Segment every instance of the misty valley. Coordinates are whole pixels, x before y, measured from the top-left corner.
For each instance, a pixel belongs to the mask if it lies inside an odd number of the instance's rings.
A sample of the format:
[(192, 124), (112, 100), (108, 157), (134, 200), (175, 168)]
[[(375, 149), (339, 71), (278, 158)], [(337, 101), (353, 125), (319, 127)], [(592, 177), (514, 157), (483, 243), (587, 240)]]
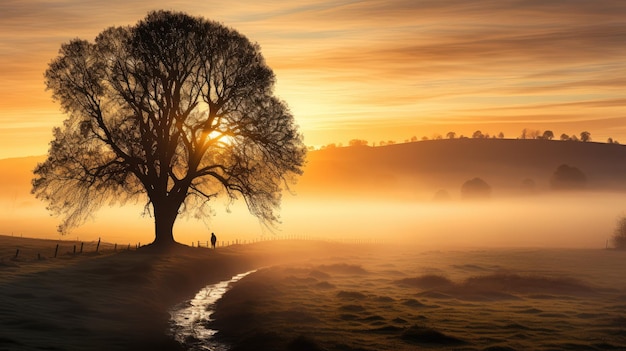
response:
[[(107, 339), (110, 332), (122, 339), (143, 343), (148, 341), (119, 331), (118, 323), (132, 333), (135, 315), (126, 308), (107, 312), (110, 298), (152, 313), (186, 305), (204, 286), (199, 282), (216, 283), (242, 272), (259, 269), (231, 285), (221, 299), (210, 304), (212, 315), (194, 314), (185, 335), (175, 347), (192, 350), (214, 344), (233, 350), (412, 350), (417, 348), (473, 350), (601, 350), (626, 348), (625, 322), (626, 284), (622, 270), (624, 251), (612, 249), (611, 238), (618, 220), (625, 212), (626, 164), (623, 145), (531, 140), (443, 140), (378, 147), (351, 147), (311, 151), (301, 181), (283, 196), (280, 227), (272, 231), (260, 225), (240, 202), (206, 220), (179, 219), (175, 228), (176, 239), (186, 245), (208, 240), (208, 230), (216, 231), (220, 242), (215, 252), (197, 248), (157, 256), (141, 251), (112, 252), (113, 243), (150, 242), (152, 218), (140, 216), (141, 205), (104, 209), (72, 236), (29, 245), (17, 243), (23, 237), (54, 237), (55, 218), (47, 217), (44, 207), (29, 195), (29, 174), (39, 157), (1, 160), (3, 173), (0, 223), (7, 236), (0, 239), (0, 294), (4, 311), (0, 348), (18, 345), (24, 350), (69, 343), (58, 335), (72, 336), (84, 329), (94, 336), (69, 342), (76, 350), (90, 350), (90, 340), (100, 340), (113, 349), (125, 349)], [(49, 245), (75, 239), (88, 240), (92, 249), (99, 236), (109, 243), (101, 254), (80, 256), (62, 248), (59, 258), (51, 257)], [(560, 164), (575, 168), (585, 175), (584, 187), (571, 189), (552, 187)], [(465, 182), (478, 178), (489, 186), (487, 196), (467, 197), (463, 192)], [(50, 333), (60, 311), (71, 311), (76, 306), (89, 306)], [(162, 318), (144, 327), (167, 337)], [(42, 306), (36, 301), (66, 296), (65, 300)], [(198, 267), (209, 267), (203, 280), (197, 280)], [(34, 258), (42, 246), (44, 254), (41, 260)], [(20, 312), (9, 306), (27, 306)], [(224, 242), (248, 244), (224, 246)], [(23, 248), (17, 259), (15, 247)], [(163, 294), (170, 297), (157, 303)]]

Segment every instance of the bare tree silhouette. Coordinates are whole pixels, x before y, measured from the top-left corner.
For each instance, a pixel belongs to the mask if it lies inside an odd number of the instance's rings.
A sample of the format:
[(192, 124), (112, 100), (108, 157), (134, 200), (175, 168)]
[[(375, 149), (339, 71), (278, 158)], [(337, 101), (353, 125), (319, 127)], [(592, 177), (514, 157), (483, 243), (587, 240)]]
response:
[(82, 224), (87, 217), (105, 203), (123, 204), (130, 200), (145, 202), (146, 211), (155, 217), (155, 244), (174, 244), (173, 225), (179, 213), (201, 215), (210, 211), (209, 201), (223, 193), (232, 201), (242, 196), (251, 213), (267, 224), (275, 223), (283, 189), (301, 173), (306, 150), (287, 105), (273, 95), (274, 75), (263, 59), (258, 46), (236, 31), (215, 22), (177, 12), (154, 11), (132, 27), (111, 27), (100, 33), (93, 43), (78, 38), (62, 45), (59, 56), (51, 62), (45, 76), (47, 86), (68, 116), (61, 127), (55, 128), (47, 160), (36, 167), (32, 193), (47, 202), (51, 211), (63, 216), (60, 232)]

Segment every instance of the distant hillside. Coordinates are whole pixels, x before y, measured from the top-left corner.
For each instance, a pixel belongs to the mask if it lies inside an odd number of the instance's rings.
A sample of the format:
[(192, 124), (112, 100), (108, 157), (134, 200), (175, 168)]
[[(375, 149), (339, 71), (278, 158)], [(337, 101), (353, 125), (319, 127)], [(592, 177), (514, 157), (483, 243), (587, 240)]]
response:
[(549, 191), (549, 179), (559, 165), (564, 164), (579, 168), (588, 178), (588, 188), (592, 190), (626, 190), (626, 145), (586, 142), (535, 140), (487, 139), (447, 139), (424, 141), (378, 147), (355, 147), (335, 148), (313, 151), (308, 154), (308, 165), (297, 189), (299, 193), (320, 195), (332, 193), (371, 196), (386, 196), (410, 198), (427, 198), (440, 189), (446, 190), (452, 195), (459, 193), (462, 183), (471, 178), (480, 177), (493, 187), (494, 195), (519, 193), (523, 179), (530, 179), (535, 182), (537, 191)]
[[(626, 145), (564, 141), (493, 139), (447, 139), (425, 141), (377, 147), (362, 146), (327, 149), (309, 152), (304, 174), (293, 189), (299, 197), (353, 197), (362, 198), (385, 197), (428, 200), (440, 189), (448, 191), (452, 197), (458, 197), (462, 183), (474, 177), (480, 177), (492, 186), (494, 196), (519, 194), (522, 181), (529, 178), (535, 182), (537, 191), (549, 191), (549, 179), (559, 165), (566, 164), (579, 168), (587, 177), (589, 190), (612, 191), (626, 191)], [(31, 197), (29, 194), (33, 168), (45, 158), (41, 156), (0, 160), (0, 197)]]

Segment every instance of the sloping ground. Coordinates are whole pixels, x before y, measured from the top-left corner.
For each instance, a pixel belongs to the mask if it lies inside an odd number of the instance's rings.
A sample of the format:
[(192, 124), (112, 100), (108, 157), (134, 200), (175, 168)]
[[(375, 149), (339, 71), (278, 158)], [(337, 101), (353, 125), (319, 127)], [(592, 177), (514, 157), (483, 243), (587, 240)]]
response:
[[(566, 164), (580, 169), (588, 177), (588, 188), (592, 190), (613, 190), (626, 191), (626, 145), (568, 141), (493, 139), (446, 139), (424, 141), (378, 147), (354, 147), (334, 148), (308, 152), (305, 172), (293, 189), (301, 196), (327, 196), (331, 195), (363, 197), (375, 196), (413, 198), (418, 194), (427, 194), (429, 198), (441, 189), (456, 193), (465, 181), (477, 177), (484, 179), (493, 189), (495, 194), (519, 193), (523, 179), (532, 179), (538, 191), (549, 191), (549, 180), (559, 165)], [(13, 201), (35, 202), (29, 194), (32, 171), (37, 163), (43, 161), (43, 156), (0, 160), (0, 196)]]
[(40, 260), (13, 259), (16, 243), (24, 247), (24, 254), (49, 249), (49, 241), (0, 236), (0, 346), (1, 350), (176, 350), (179, 346), (167, 336), (169, 316), (167, 312), (172, 306), (189, 298), (207, 284), (227, 279), (238, 273), (270, 264), (297, 261), (310, 257), (324, 257), (342, 249), (318, 242), (276, 241), (245, 245), (239, 245), (213, 250), (180, 246), (168, 252), (155, 252), (149, 248), (113, 253), (109, 251), (102, 254), (64, 255), (58, 258), (48, 258)]
[(549, 190), (549, 179), (559, 165), (564, 164), (579, 168), (588, 178), (588, 188), (592, 190), (626, 190), (626, 146), (613, 144), (555, 141), (543, 140), (475, 139), (454, 139), (450, 140), (435, 140), (378, 147), (355, 147), (335, 148), (309, 152), (305, 173), (296, 189), (298, 193), (311, 194), (333, 193), (372, 194), (387, 196), (405, 196), (421, 192), (433, 194), (440, 189), (458, 191), (464, 181), (477, 177), (483, 178), (498, 193), (510, 193), (519, 192), (523, 179), (532, 179), (539, 191)]

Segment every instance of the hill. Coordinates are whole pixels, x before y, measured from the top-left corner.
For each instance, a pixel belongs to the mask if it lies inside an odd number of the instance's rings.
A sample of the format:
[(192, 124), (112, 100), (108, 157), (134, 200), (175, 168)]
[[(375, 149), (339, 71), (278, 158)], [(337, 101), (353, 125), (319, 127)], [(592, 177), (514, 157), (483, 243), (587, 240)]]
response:
[[(549, 180), (559, 165), (566, 164), (580, 169), (588, 178), (588, 189), (602, 191), (626, 191), (626, 145), (565, 141), (497, 139), (447, 139), (424, 141), (376, 147), (360, 146), (324, 149), (309, 152), (304, 174), (293, 189), (301, 197), (384, 197), (428, 200), (440, 189), (446, 190), (454, 197), (464, 182), (475, 177), (480, 177), (492, 186), (495, 196), (520, 193), (522, 181), (529, 179), (535, 183), (537, 191), (550, 191)], [(44, 157), (0, 159), (0, 191), (2, 197), (31, 202), (32, 197), (29, 193), (32, 170)]]
[(440, 189), (448, 190), (451, 194), (458, 193), (463, 182), (476, 177), (484, 179), (493, 189), (495, 194), (518, 194), (523, 180), (530, 179), (535, 183), (537, 191), (549, 191), (549, 180), (559, 165), (564, 164), (578, 168), (587, 176), (589, 190), (612, 191), (626, 191), (626, 146), (615, 144), (573, 142), (569, 141), (494, 139), (447, 139), (424, 141), (378, 147), (361, 146), (338, 148), (331, 148), (309, 152), (305, 173), (296, 189), (299, 194), (322, 196), (333, 194), (342, 194), (352, 196), (373, 196), (413, 198), (431, 197)]

